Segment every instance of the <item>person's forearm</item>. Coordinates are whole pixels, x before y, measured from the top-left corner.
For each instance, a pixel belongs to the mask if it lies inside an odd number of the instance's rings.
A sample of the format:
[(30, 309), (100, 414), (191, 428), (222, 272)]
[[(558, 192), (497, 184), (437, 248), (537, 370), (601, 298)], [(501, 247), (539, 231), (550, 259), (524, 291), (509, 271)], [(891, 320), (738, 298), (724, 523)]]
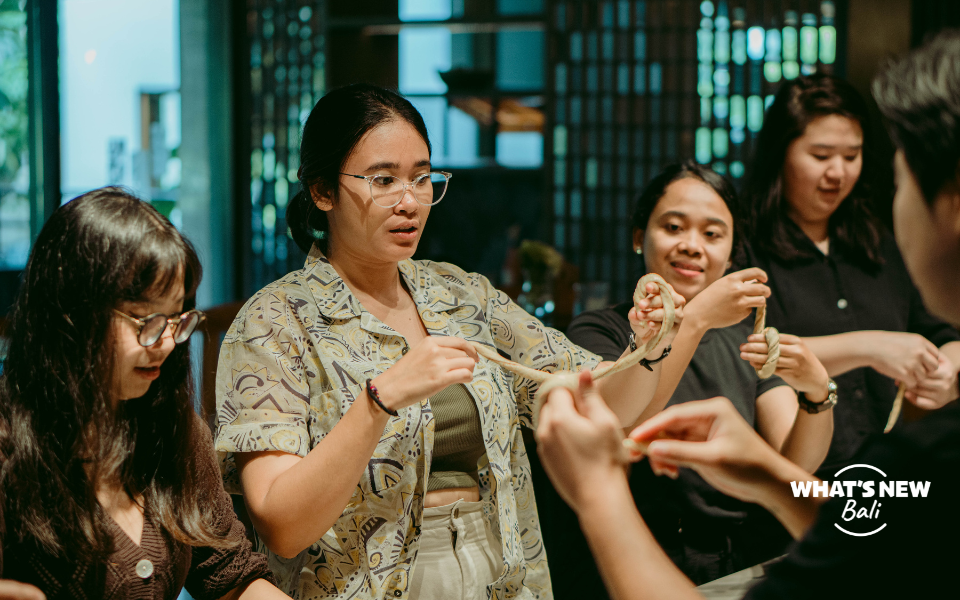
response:
[[(621, 424), (626, 427), (635, 422), (643, 411), (648, 407), (658, 387), (663, 366), (667, 362), (671, 360), (673, 356), (672, 351), (668, 358), (651, 366), (652, 371), (638, 364), (603, 378), (596, 382), (601, 395), (607, 404), (620, 420)], [(670, 343), (664, 340), (651, 352), (652, 358), (657, 358)], [(624, 353), (629, 353), (629, 348)]]
[(578, 515), (581, 526), (610, 595), (615, 600), (667, 599), (676, 600), (703, 598), (693, 585), (663, 552), (638, 513), (625, 478), (621, 477), (602, 486), (594, 486), (589, 497), (581, 502)]
[(628, 429), (632, 429), (662, 410), (673, 395), (707, 329), (698, 325), (691, 319), (685, 319), (681, 324), (672, 345), (672, 351), (668, 358), (663, 361), (660, 375), (660, 379), (653, 397), (643, 411)]
[(256, 600), (260, 599), (289, 600), (289, 597), (274, 586), (265, 579), (258, 579), (234, 589), (226, 595), (221, 598), (221, 600)]
[(752, 501), (756, 502), (773, 514), (795, 539), (801, 538), (816, 520), (820, 507), (829, 498), (819, 498), (795, 496), (791, 482), (821, 481), (781, 455), (773, 454), (774, 460), (769, 464), (761, 467), (765, 472), (762, 484), (758, 484)]
[(370, 400), (364, 391), (355, 401), (326, 437), (301, 460), (278, 476), (256, 505), (255, 522), (258, 532), (268, 547), (280, 556), (292, 557), (317, 541), (338, 519), (354, 493), (365, 469), (381, 437), (388, 418), (386, 414)]
[(832, 438), (834, 426), (833, 419), (833, 410), (828, 410), (815, 414), (811, 414), (803, 410), (798, 409), (794, 423), (781, 448), (781, 454), (786, 458), (807, 472), (814, 472), (822, 463), (828, 452)]
[(874, 332), (870, 331), (855, 331), (835, 335), (801, 338), (826, 369), (830, 377), (835, 377), (857, 368), (873, 366), (873, 352), (877, 342), (873, 340)]

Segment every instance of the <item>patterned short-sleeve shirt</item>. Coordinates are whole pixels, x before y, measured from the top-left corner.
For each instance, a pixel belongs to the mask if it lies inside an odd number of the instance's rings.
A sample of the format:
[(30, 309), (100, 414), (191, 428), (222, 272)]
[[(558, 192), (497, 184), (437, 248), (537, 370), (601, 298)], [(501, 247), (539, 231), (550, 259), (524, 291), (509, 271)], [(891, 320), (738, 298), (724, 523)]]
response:
[[(239, 492), (233, 452), (281, 451), (303, 456), (324, 439), (364, 390), (364, 382), (388, 369), (408, 351), (406, 340), (363, 308), (322, 253), (315, 248), (302, 268), (260, 290), (243, 308), (224, 339), (217, 374), (217, 445), (228, 490)], [(284, 591), (303, 600), (335, 598), (407, 598), (417, 552), (434, 436), (434, 422), (428, 398), (392, 416), (350, 500), (334, 526), (302, 554), (289, 560), (268, 552), (270, 563)], [(531, 426), (535, 382), (510, 374), (482, 357), (467, 388), (479, 409), (486, 452), (481, 467), (480, 488), (487, 524), (502, 545), (503, 568), (499, 578), (487, 588), (491, 599), (552, 597), (528, 462), (519, 425)], [(521, 364), (552, 372), (595, 366), (601, 358), (578, 347), (559, 332), (543, 325), (480, 276), (445, 263), (405, 260), (398, 267), (430, 335), (453, 336), (490, 345)]]

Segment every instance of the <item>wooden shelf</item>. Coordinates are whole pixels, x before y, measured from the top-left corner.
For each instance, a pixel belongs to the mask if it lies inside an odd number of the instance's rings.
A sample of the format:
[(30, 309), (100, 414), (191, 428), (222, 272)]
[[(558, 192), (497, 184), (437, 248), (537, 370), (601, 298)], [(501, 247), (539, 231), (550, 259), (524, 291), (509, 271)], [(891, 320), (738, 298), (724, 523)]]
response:
[(401, 29), (410, 28), (436, 27), (441, 26), (450, 29), (452, 33), (488, 33), (507, 30), (528, 31), (546, 31), (544, 17), (540, 15), (525, 16), (493, 17), (485, 19), (470, 19), (462, 18), (443, 20), (415, 21), (402, 21), (398, 18), (333, 17), (329, 19), (327, 27), (330, 31), (343, 30), (361, 30), (364, 35), (397, 35)]

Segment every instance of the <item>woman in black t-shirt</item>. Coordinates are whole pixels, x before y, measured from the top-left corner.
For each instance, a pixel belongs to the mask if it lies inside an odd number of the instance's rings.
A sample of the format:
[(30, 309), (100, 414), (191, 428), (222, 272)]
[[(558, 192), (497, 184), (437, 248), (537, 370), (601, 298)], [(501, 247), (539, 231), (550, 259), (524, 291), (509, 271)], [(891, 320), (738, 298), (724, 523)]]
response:
[[(652, 181), (637, 201), (633, 224), (634, 247), (644, 258), (647, 272), (657, 272), (689, 301), (670, 358), (665, 361), (657, 393), (638, 423), (670, 405), (722, 395), (732, 400), (739, 413), (770, 445), (795, 462), (813, 471), (825, 457), (832, 429), (832, 411), (808, 412), (798, 409), (797, 395), (787, 384), (803, 392), (808, 406), (828, 401), (829, 381), (826, 371), (797, 337), (783, 335), (779, 376), (760, 380), (751, 365), (740, 357), (739, 346), (752, 331), (745, 319), (770, 295), (763, 270), (752, 268), (723, 276), (737, 247), (736, 194), (729, 182), (706, 167), (687, 163), (671, 166)], [(635, 466), (630, 479), (639, 510), (673, 560), (696, 584), (710, 581), (770, 557), (746, 541), (752, 537), (744, 525), (752, 508), (717, 491), (692, 471), (683, 469), (676, 481), (655, 477), (647, 462)], [(632, 301), (606, 309), (584, 313), (575, 319), (567, 331), (571, 341), (614, 361), (629, 343)]]
[[(960, 478), (960, 405), (955, 403), (884, 435), (871, 436), (857, 456), (857, 463), (871, 467), (850, 470), (835, 479), (923, 483), (924, 490), (884, 495), (882, 513), (852, 518), (847, 507), (852, 502), (862, 505), (877, 497), (857, 492), (825, 498), (793, 493), (796, 485), (822, 483), (774, 452), (744, 425), (731, 404), (720, 398), (669, 408), (645, 422), (629, 436), (643, 448), (643, 457), (665, 470), (691, 466), (720, 489), (772, 510), (799, 540), (788, 555), (753, 582), (745, 598), (755, 600), (882, 598), (949, 598), (957, 596)], [(873, 84), (874, 97), (888, 124), (898, 150), (894, 162), (898, 183), (894, 207), (895, 236), (908, 268), (931, 312), (951, 322), (960, 324), (960, 184), (960, 30), (947, 30), (886, 68)], [(702, 597), (660, 551), (644, 523), (632, 509), (622, 469), (622, 447), (615, 416), (605, 409), (587, 377), (582, 377), (575, 398), (562, 388), (552, 391), (541, 412), (537, 438), (544, 465), (557, 488), (576, 510), (612, 594), (620, 600), (676, 600)]]
[[(884, 231), (870, 208), (875, 195), (872, 134), (865, 101), (847, 82), (832, 76), (816, 75), (784, 83), (767, 112), (758, 140), (744, 198), (748, 209), (749, 264), (766, 270), (772, 295), (767, 307), (767, 323), (800, 336), (838, 383), (840, 402), (835, 411), (835, 427), (830, 451), (820, 471), (827, 478), (847, 464), (869, 434), (883, 432), (897, 391), (895, 380), (907, 383), (906, 398), (924, 409), (937, 408), (958, 397), (957, 374), (960, 364), (960, 336), (957, 331), (927, 313), (890, 234)], [(746, 357), (756, 361), (767, 345), (756, 335), (743, 348)]]

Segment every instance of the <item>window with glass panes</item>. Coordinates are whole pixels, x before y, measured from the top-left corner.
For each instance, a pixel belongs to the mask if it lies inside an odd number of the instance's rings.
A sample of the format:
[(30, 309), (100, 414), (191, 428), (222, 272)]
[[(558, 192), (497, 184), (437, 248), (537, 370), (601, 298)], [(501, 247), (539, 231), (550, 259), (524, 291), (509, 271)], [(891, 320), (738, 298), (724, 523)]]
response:
[[(29, 117), (28, 82), (27, 11), (23, 3), (8, 0), (0, 2), (0, 118), (0, 271), (20, 272), (26, 264), (31, 243), (31, 207), (28, 121)], [(0, 315), (8, 308), (4, 304), (0, 309)]]
[[(247, 259), (243, 285), (245, 296), (302, 265), (304, 256), (289, 236), (284, 214), (289, 201), (299, 190), (298, 178), (300, 129), (314, 104), (324, 93), (326, 84), (325, 69), (325, 2), (314, 0), (246, 0), (246, 37), (249, 53), (247, 106), (239, 105), (249, 116), (249, 209), (245, 233)], [(237, 192), (245, 196), (247, 191), (241, 188)]]
[(629, 297), (640, 268), (632, 249), (630, 219), (635, 198), (647, 182), (667, 164), (691, 158), (739, 181), (762, 121), (765, 107), (782, 81), (819, 70), (831, 71), (836, 60), (838, 39), (835, 21), (838, 2), (810, 0), (722, 0), (701, 2), (670, 0), (572, 0), (552, 3), (547, 16), (548, 95), (547, 177), (552, 209), (552, 242), (568, 259), (579, 266), (581, 283), (607, 282), (609, 303)]

